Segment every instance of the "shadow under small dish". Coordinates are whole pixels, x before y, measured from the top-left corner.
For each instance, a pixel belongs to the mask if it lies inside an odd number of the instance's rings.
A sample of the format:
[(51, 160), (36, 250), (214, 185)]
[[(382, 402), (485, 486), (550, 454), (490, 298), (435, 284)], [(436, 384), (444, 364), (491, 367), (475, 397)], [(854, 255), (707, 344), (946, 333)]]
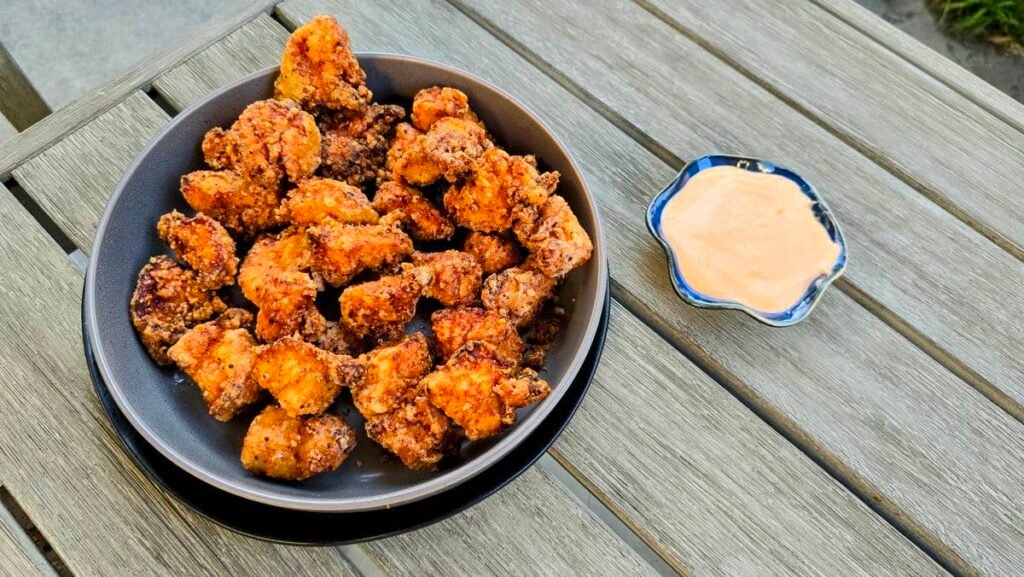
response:
[[(688, 163), (668, 186), (652, 200), (647, 211), (648, 229), (665, 250), (668, 262), (669, 276), (679, 296), (691, 305), (704, 308), (741, 310), (764, 324), (777, 327), (783, 327), (795, 324), (806, 318), (819, 301), (826, 288), (845, 271), (847, 263), (847, 247), (841, 230), (827, 205), (813, 186), (795, 172), (767, 161), (751, 158), (716, 154), (701, 157)], [(794, 183), (811, 202), (811, 209), (815, 218), (825, 230), (830, 240), (838, 246), (838, 255), (828, 272), (812, 280), (803, 294), (795, 303), (784, 310), (772, 312), (758, 310), (739, 301), (713, 297), (695, 290), (680, 268), (678, 259), (666, 237), (663, 227), (663, 214), (669, 201), (681, 193), (685, 194), (685, 186), (697, 173), (716, 167), (732, 167), (757, 173), (778, 175)]]

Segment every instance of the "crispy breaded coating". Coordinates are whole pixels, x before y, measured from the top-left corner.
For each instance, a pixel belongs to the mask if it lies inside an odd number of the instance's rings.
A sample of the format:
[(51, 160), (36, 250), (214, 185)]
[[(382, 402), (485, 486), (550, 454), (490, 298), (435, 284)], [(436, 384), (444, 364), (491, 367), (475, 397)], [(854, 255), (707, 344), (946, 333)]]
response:
[(381, 183), (373, 199), (373, 207), (380, 213), (396, 214), (398, 219), (406, 226), (409, 236), (418, 241), (436, 241), (449, 239), (455, 232), (455, 225), (448, 216), (431, 202), (416, 188), (399, 181), (386, 181)]
[(337, 355), (357, 356), (363, 354), (368, 348), (364, 340), (358, 337), (338, 322), (332, 321), (328, 321), (324, 330), (316, 340), (312, 341), (316, 346), (324, 350)]
[(535, 205), (544, 203), (550, 193), (557, 186), (558, 172), (538, 173), (533, 156), (511, 156), (501, 149), (493, 148), (484, 154), (476, 171), (461, 185), (451, 187), (444, 197), (445, 207), (457, 224), (476, 231), (497, 232), (508, 230), (512, 225), (514, 211), (519, 204)]
[(436, 299), (445, 306), (467, 305), (477, 301), (482, 285), (482, 269), (473, 256), (467, 253), (455, 250), (431, 253), (416, 252), (411, 255), (412, 265), (416, 267), (427, 267), (430, 271), (430, 282), (424, 286), (423, 296)]
[(418, 383), (433, 367), (433, 361), (427, 339), (423, 334), (417, 332), (406, 336), (394, 344), (377, 348), (363, 356), (360, 360), (364, 362), (365, 372), (362, 382), (352, 386), (352, 396), (354, 404), (363, 416), (368, 418), (393, 411), (410, 401)]
[(296, 188), (289, 192), (283, 205), (292, 223), (299, 226), (312, 226), (331, 218), (340, 223), (367, 224), (377, 224), (379, 217), (370, 202), (359, 188), (337, 180), (313, 177), (302, 181)]
[(518, 243), (514, 240), (495, 234), (471, 231), (466, 237), (463, 243), (463, 251), (473, 255), (481, 266), (484, 275), (489, 275), (520, 264), (522, 260), (522, 255)]
[(214, 292), (205, 290), (194, 272), (183, 268), (168, 256), (160, 255), (151, 258), (139, 273), (136, 286), (129, 304), (133, 324), (150, 356), (160, 365), (172, 364), (166, 352), (188, 329), (224, 311), (228, 307)]
[(284, 222), (279, 209), (280, 202), (276, 185), (271, 187), (258, 185), (229, 170), (214, 171), (200, 170), (181, 176), (180, 189), (186, 201), (195, 211), (203, 213), (217, 220), (228, 230), (245, 238), (251, 238), (260, 232), (278, 225)]
[(421, 296), (424, 286), (429, 280), (429, 274), (423, 269), (409, 269), (400, 274), (383, 277), (377, 280), (350, 286), (343, 291), (339, 300), (341, 312), (340, 323), (358, 337), (371, 337), (379, 339), (393, 339), (400, 335), (415, 315), (417, 301)]
[(342, 224), (330, 219), (316, 226), (310, 227), (307, 232), (312, 246), (312, 269), (328, 283), (334, 286), (344, 285), (359, 273), (365, 270), (374, 270), (386, 266), (394, 266), (413, 251), (412, 240), (394, 223), (384, 223), (373, 225)]
[(392, 412), (368, 418), (365, 427), (368, 436), (388, 451), (398, 456), (406, 467), (417, 470), (433, 470), (442, 458), (453, 451), (456, 439), (449, 420), (444, 413), (431, 404), (424, 390), (419, 389), (413, 398)]
[(544, 398), (549, 390), (546, 383), (529, 369), (517, 375), (512, 364), (508, 362), (491, 346), (479, 341), (470, 341), (460, 349), (443, 365), (425, 377), (420, 384), (428, 390), (430, 401), (458, 425), (462, 427), (468, 440), (477, 440), (491, 436), (517, 421), (515, 409)]
[(280, 407), (269, 405), (251, 423), (243, 441), (241, 461), (245, 469), (252, 473), (285, 480), (303, 480), (323, 472), (336, 470), (356, 446), (356, 433), (340, 418), (334, 415), (320, 415), (305, 417), (291, 417)]
[(272, 287), (267, 286), (269, 280), (280, 276), (287, 271), (298, 272), (308, 270), (312, 260), (312, 250), (306, 234), (300, 229), (291, 228), (274, 235), (265, 235), (254, 242), (242, 263), (238, 277), (238, 282), (244, 296), (258, 306), (268, 300), (272, 300), (273, 296), (268, 294)]
[(586, 263), (592, 255), (593, 247), (589, 236), (579, 222), (566, 201), (560, 196), (552, 195), (541, 207), (524, 207), (517, 210), (514, 219), (514, 231), (518, 239), (530, 252), (529, 261), (534, 268), (552, 278), (561, 279), (572, 270)]
[(174, 252), (178, 260), (185, 263), (195, 271), (201, 284), (208, 289), (216, 289), (226, 285), (234, 284), (238, 266), (235, 242), (225, 228), (217, 221), (201, 213), (189, 219), (176, 210), (160, 217), (157, 226), (158, 235)]
[(515, 365), (519, 364), (523, 349), (523, 343), (513, 322), (507, 317), (496, 311), (475, 307), (462, 307), (441, 309), (434, 312), (431, 317), (432, 329), (437, 347), (437, 352), (442, 361), (446, 361), (469, 341), (481, 341), (492, 345), (503, 360)]
[(519, 328), (531, 322), (544, 304), (553, 294), (557, 281), (537, 271), (522, 267), (513, 267), (487, 277), (484, 282), (481, 297), (484, 308), (497, 311), (508, 316)]
[(321, 173), (359, 187), (373, 180), (384, 167), (395, 125), (406, 115), (402, 106), (392, 105), (371, 104), (364, 109), (356, 112), (325, 112), (320, 115), (320, 128), (323, 136)]
[(454, 88), (434, 86), (420, 90), (414, 97), (412, 105), (412, 124), (420, 131), (428, 131), (438, 119), (448, 117), (459, 118), (479, 123), (478, 117), (469, 107), (467, 95), (460, 90)]
[(418, 140), (423, 134), (407, 122), (402, 122), (396, 125), (391, 144), (386, 156), (385, 168), (379, 176), (379, 181), (394, 180), (402, 180), (394, 174), (394, 169), (401, 159), (404, 173), (413, 175), (413, 182), (432, 182), (440, 177), (440, 168), (431, 162), (420, 145), (415, 154), (410, 152), (413, 148), (418, 146)]
[(522, 360), (522, 365), (538, 369), (543, 368), (547, 353), (564, 323), (565, 317), (565, 311), (562, 307), (555, 305), (553, 301), (548, 301), (534, 321), (527, 329), (525, 336), (525, 345)]
[(275, 98), (295, 100), (307, 108), (318, 106), (333, 109), (360, 110), (369, 103), (373, 93), (365, 86), (365, 74), (351, 51), (349, 33), (333, 18), (326, 15), (319, 15), (294, 31), (286, 44), (280, 66), (280, 73), (275, 83)]
[(258, 400), (261, 391), (248, 377), (256, 353), (256, 342), (248, 330), (253, 322), (252, 314), (243, 309), (230, 308), (215, 320), (197, 325), (182, 336), (168, 351), (168, 355), (195, 383), (199, 388), (212, 416), (221, 421), (228, 421), (246, 406)]
[(257, 354), (250, 376), (258, 386), (269, 391), (288, 415), (293, 416), (321, 413), (332, 404), (342, 387), (360, 381), (363, 376), (363, 365), (351, 357), (332, 354), (320, 349), (296, 336), (288, 336), (261, 348)]
[(203, 140), (202, 148), (206, 161), (212, 168), (233, 170), (248, 180), (265, 187), (276, 187), (285, 176), (294, 183), (313, 174), (321, 163), (321, 134), (312, 115), (304, 111), (294, 102), (287, 100), (275, 100), (269, 99), (249, 104), (228, 130), (216, 127), (207, 132)]
[[(389, 153), (390, 168), (395, 175), (414, 185), (427, 185), (442, 177), (449, 182), (455, 182), (464, 175), (475, 170), (485, 152), (493, 147), (485, 130), (477, 123), (459, 118), (445, 117), (434, 122), (429, 131), (411, 138), (412, 134), (406, 129), (400, 129)], [(399, 146), (399, 152), (394, 151), (395, 146)]]

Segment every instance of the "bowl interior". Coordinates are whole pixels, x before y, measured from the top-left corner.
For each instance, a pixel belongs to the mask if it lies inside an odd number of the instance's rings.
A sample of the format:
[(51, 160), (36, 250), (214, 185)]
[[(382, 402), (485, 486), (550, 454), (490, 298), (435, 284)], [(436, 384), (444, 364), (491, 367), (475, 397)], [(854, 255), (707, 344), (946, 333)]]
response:
[[(255, 409), (223, 424), (210, 417), (197, 388), (179, 370), (158, 367), (146, 354), (131, 325), (128, 306), (136, 275), (151, 255), (167, 252), (154, 231), (159, 216), (173, 209), (191, 212), (178, 191), (179, 176), (204, 167), (200, 147), (201, 138), (210, 127), (230, 125), (248, 103), (270, 97), (276, 68), (251, 75), (181, 113), (149, 144), (126, 174), (112, 197), (97, 234), (86, 287), (86, 311), (98, 364), (115, 400), (131, 423), (154, 446), (181, 467), (216, 486), (242, 496), (273, 505), (310, 510), (362, 510), (396, 505), (429, 496), (463, 481), (494, 463), (533, 430), (560, 399), (580, 368), (596, 331), (607, 282), (600, 223), (582, 178), (558, 140), (528, 111), (491, 85), (459, 71), (440, 65), (402, 56), (363, 54), (359, 58), (377, 102), (409, 103), (417, 90), (432, 85), (452, 85), (467, 93), (474, 108), (499, 143), (512, 153), (535, 153), (541, 167), (561, 172), (559, 193), (566, 198), (595, 243), (593, 259), (569, 275), (561, 288), (561, 303), (569, 316), (548, 356), (544, 376), (553, 387), (547, 400), (519, 411), (520, 423), (501, 435), (485, 441), (466, 444), (436, 472), (410, 472), (365, 436), (362, 417), (353, 409), (348, 391), (344, 391), (330, 411), (344, 418), (357, 432), (359, 440), (356, 450), (338, 471), (300, 482), (283, 482), (250, 476), (239, 462), (242, 438)], [(430, 314), (425, 302), (420, 312)]]

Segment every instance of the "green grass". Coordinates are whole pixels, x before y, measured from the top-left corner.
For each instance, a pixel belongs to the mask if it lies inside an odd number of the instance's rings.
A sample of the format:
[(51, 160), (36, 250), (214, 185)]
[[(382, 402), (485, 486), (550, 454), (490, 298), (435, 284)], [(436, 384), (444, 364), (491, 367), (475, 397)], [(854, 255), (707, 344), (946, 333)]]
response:
[(942, 15), (941, 22), (950, 29), (968, 36), (977, 37), (1001, 44), (1019, 51), (1024, 43), (1024, 0), (932, 0)]

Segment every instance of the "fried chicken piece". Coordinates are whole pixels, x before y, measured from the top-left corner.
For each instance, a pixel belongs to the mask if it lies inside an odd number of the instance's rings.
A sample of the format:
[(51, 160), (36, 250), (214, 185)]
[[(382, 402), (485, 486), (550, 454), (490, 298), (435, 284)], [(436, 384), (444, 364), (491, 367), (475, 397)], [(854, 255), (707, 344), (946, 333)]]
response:
[(481, 266), (484, 275), (489, 275), (519, 264), (523, 259), (518, 245), (515, 240), (502, 237), (500, 235), (471, 231), (466, 237), (463, 244), (463, 251), (473, 255)]
[(168, 256), (160, 255), (151, 258), (139, 273), (136, 286), (129, 304), (133, 324), (150, 356), (160, 365), (170, 365), (172, 361), (166, 350), (192, 327), (224, 311), (228, 307), (214, 292), (205, 290), (194, 272), (183, 268)]
[(178, 260), (185, 263), (195, 271), (200, 282), (205, 289), (216, 289), (226, 285), (234, 284), (238, 266), (235, 242), (225, 228), (217, 221), (201, 213), (191, 218), (187, 218), (176, 209), (160, 217), (157, 226), (158, 235), (174, 252)]
[(323, 137), (321, 170), (323, 174), (355, 186), (360, 186), (373, 180), (384, 166), (395, 125), (406, 115), (402, 106), (392, 105), (371, 104), (359, 112), (325, 112), (320, 115), (320, 127)]
[(433, 470), (444, 456), (452, 452), (456, 439), (449, 420), (442, 411), (432, 405), (423, 389), (418, 389), (413, 399), (392, 412), (368, 418), (365, 427), (368, 437), (390, 452), (398, 456), (406, 467), (416, 470)]
[(326, 15), (319, 15), (294, 31), (287, 42), (282, 57), (279, 76), (275, 82), (275, 98), (295, 100), (307, 108), (319, 106), (331, 109), (360, 110), (370, 102), (372, 94), (365, 84), (365, 74), (352, 52), (348, 32), (333, 18)]
[(360, 358), (365, 364), (365, 373), (362, 382), (352, 387), (352, 395), (355, 406), (363, 416), (368, 418), (393, 411), (410, 401), (417, 384), (433, 367), (433, 361), (427, 339), (423, 334), (418, 332), (406, 336), (394, 344), (377, 348)]
[(414, 252), (411, 258), (413, 267), (427, 267), (430, 271), (430, 282), (424, 286), (423, 296), (434, 298), (445, 306), (468, 305), (477, 300), (482, 284), (482, 269), (473, 256), (467, 253), (455, 250), (450, 250), (434, 253)]
[(339, 355), (357, 356), (365, 352), (367, 348), (366, 343), (338, 322), (328, 321), (324, 330), (318, 338), (313, 341), (316, 346), (331, 353)]
[(248, 330), (253, 321), (252, 314), (243, 309), (230, 308), (215, 320), (197, 325), (182, 336), (168, 351), (168, 355), (195, 383), (199, 388), (212, 416), (220, 421), (228, 421), (242, 409), (258, 400), (261, 391), (248, 377), (256, 353), (256, 342)]
[(251, 247), (242, 263), (238, 277), (238, 282), (244, 296), (258, 306), (273, 298), (272, 287), (268, 286), (268, 281), (289, 271), (296, 272), (308, 270), (312, 260), (312, 249), (306, 234), (300, 229), (290, 228), (276, 235), (266, 235), (258, 239)]
[(185, 174), (180, 181), (180, 189), (186, 201), (195, 211), (203, 213), (219, 221), (226, 229), (245, 238), (251, 238), (260, 232), (281, 224), (283, 219), (279, 209), (280, 202), (276, 185), (269, 187), (256, 184), (229, 170), (214, 171), (203, 170)]
[(489, 232), (499, 232), (507, 230), (512, 226), (514, 211), (519, 204), (534, 205), (543, 204), (557, 185), (559, 174), (555, 172), (539, 173), (536, 168), (536, 160), (531, 156), (511, 156), (501, 149), (493, 148), (484, 154), (476, 171), (461, 185), (451, 187), (444, 197), (445, 207), (457, 224), (476, 231)]
[(252, 473), (285, 480), (303, 480), (323, 472), (336, 470), (356, 446), (356, 433), (339, 417), (329, 414), (304, 417), (291, 417), (281, 407), (270, 405), (254, 418), (244, 438), (241, 456), (241, 461), (245, 469)]
[(359, 338), (368, 336), (380, 339), (393, 339), (400, 335), (415, 315), (417, 301), (421, 296), (424, 285), (430, 282), (429, 272), (425, 269), (409, 269), (400, 274), (383, 277), (377, 280), (347, 287), (340, 296), (340, 323)]
[(321, 134), (312, 115), (304, 111), (294, 101), (269, 99), (249, 104), (228, 130), (216, 127), (207, 132), (201, 145), (206, 161), (212, 168), (233, 170), (248, 180), (264, 187), (276, 187), (285, 176), (294, 183), (313, 174), (321, 163)]
[(373, 207), (381, 213), (397, 214), (397, 219), (406, 226), (408, 233), (413, 239), (423, 241), (436, 241), (449, 239), (455, 233), (455, 226), (448, 216), (427, 199), (421, 191), (405, 183), (391, 180), (381, 183), (374, 197)]
[[(454, 182), (464, 175), (475, 170), (485, 152), (494, 147), (485, 131), (478, 123), (459, 118), (446, 117), (435, 121), (427, 133), (416, 135), (413, 140), (409, 131), (415, 128), (401, 129), (389, 153), (390, 167), (395, 175), (414, 185), (428, 185), (443, 176), (448, 182)], [(393, 151), (397, 144), (399, 152)]]
[(494, 435), (517, 421), (515, 409), (545, 398), (549, 391), (548, 385), (531, 370), (527, 369), (517, 375), (514, 371), (514, 365), (505, 360), (491, 345), (478, 341), (470, 341), (455, 353), (447, 362), (422, 380), (420, 384), (428, 390), (430, 401), (463, 429), (468, 440), (477, 440)]
[(362, 271), (378, 269), (385, 266), (393, 266), (413, 251), (412, 240), (392, 221), (372, 225), (343, 224), (330, 219), (307, 230), (312, 248), (312, 269), (328, 283), (334, 286), (342, 286)]
[(462, 307), (441, 309), (434, 312), (431, 317), (432, 329), (440, 358), (445, 362), (469, 341), (480, 341), (492, 345), (503, 361), (518, 366), (523, 352), (523, 343), (513, 322), (507, 317), (496, 311), (475, 307)]
[(299, 226), (309, 226), (319, 224), (329, 217), (340, 223), (367, 224), (376, 224), (380, 218), (370, 202), (359, 188), (337, 180), (313, 177), (302, 181), (296, 188), (289, 192), (283, 206), (288, 213), (292, 223)]
[(572, 270), (584, 264), (590, 259), (593, 249), (590, 237), (580, 224), (566, 201), (560, 196), (552, 195), (541, 207), (521, 207), (515, 212), (513, 229), (518, 239), (530, 252), (529, 261), (533, 267), (547, 276), (558, 279), (562, 278)]
[(531, 322), (544, 304), (553, 294), (557, 281), (533, 269), (522, 267), (513, 267), (487, 277), (484, 283), (481, 296), (484, 308), (497, 311), (507, 315), (520, 328)]
[(363, 365), (351, 357), (332, 354), (320, 349), (296, 336), (288, 336), (261, 348), (257, 353), (250, 375), (256, 385), (269, 391), (289, 416), (295, 416), (321, 413), (333, 403), (341, 388), (360, 381), (363, 376)]
[(420, 90), (414, 97), (412, 107), (412, 124), (420, 131), (428, 131), (438, 119), (452, 117), (471, 121), (480, 124), (477, 116), (469, 107), (467, 95), (456, 88), (434, 86)]
[(549, 300), (528, 330), (525, 337), (525, 346), (521, 362), (525, 366), (540, 369), (544, 366), (546, 355), (562, 326), (565, 318), (565, 311), (561, 306), (553, 305)]

